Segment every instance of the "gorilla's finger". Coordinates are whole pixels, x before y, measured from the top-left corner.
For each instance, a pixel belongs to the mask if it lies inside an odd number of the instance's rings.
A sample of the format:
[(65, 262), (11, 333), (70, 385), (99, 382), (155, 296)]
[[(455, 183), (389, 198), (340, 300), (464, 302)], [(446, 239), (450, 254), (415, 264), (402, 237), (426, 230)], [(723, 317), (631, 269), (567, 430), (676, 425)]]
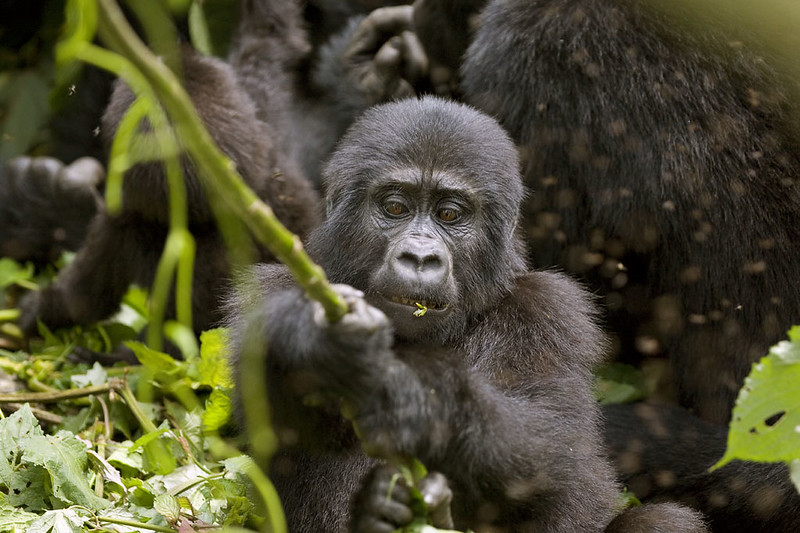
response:
[(439, 528), (451, 529), (454, 528), (450, 505), (452, 501), (453, 495), (445, 476), (438, 472), (429, 472), (417, 485), (428, 507), (430, 515), (433, 525)]
[(378, 8), (361, 21), (353, 36), (349, 49), (350, 54), (367, 53), (376, 50), (392, 35), (397, 35), (411, 28), (411, 6), (395, 6)]
[(402, 57), (402, 40), (399, 36), (395, 36), (390, 39), (379, 49), (374, 58), (374, 65), (380, 78), (388, 79), (399, 76)]
[(453, 94), (455, 88), (456, 82), (455, 76), (453, 72), (450, 68), (442, 65), (431, 66), (430, 73), (430, 80), (436, 94), (442, 96), (449, 96)]
[(65, 168), (63, 175), (65, 181), (79, 185), (83, 185), (96, 187), (104, 181), (105, 177), (105, 171), (103, 165), (97, 160), (91, 157), (83, 157), (76, 160)]
[(358, 522), (353, 529), (354, 533), (391, 533), (397, 529), (394, 525), (384, 522), (373, 517), (362, 517)]
[[(63, 169), (63, 163), (57, 159), (50, 157), (35, 157), (30, 160), (25, 180), (35, 185), (34, 190), (41, 192), (51, 190), (54, 182), (53, 177)], [(30, 189), (27, 185), (25, 189)]]
[(422, 44), (416, 34), (411, 31), (405, 31), (400, 35), (403, 60), (403, 78), (409, 82), (414, 83), (423, 78), (428, 73), (429, 63), (427, 55)]

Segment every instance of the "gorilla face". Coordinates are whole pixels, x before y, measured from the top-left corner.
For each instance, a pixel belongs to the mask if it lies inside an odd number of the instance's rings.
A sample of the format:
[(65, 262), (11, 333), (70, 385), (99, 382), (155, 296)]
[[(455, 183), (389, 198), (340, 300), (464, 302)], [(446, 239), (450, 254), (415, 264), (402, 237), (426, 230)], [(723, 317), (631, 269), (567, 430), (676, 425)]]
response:
[(445, 342), (462, 332), (468, 319), (508, 292), (514, 273), (526, 269), (515, 233), (518, 207), (523, 195), (514, 145), (493, 120), (468, 108), (433, 98), (386, 105), (375, 111), (367, 112), (345, 137), (325, 170), (328, 218), (310, 238), (309, 249), (335, 282), (350, 284), (367, 293), (368, 300), (391, 318), (397, 335), (403, 339)]
[(470, 247), (471, 241), (478, 237), (474, 218), (478, 201), (470, 191), (461, 188), (458, 179), (435, 171), (426, 176), (418, 169), (410, 168), (394, 172), (375, 183), (368, 192), (369, 209), (374, 227), (383, 234), (386, 246), (383, 260), (370, 276), (366, 290), (370, 303), (383, 310), (392, 321), (397, 331), (405, 337), (416, 337), (431, 329), (438, 329), (458, 314), (460, 296), (463, 284), (454, 273), (454, 259), (459, 249)]

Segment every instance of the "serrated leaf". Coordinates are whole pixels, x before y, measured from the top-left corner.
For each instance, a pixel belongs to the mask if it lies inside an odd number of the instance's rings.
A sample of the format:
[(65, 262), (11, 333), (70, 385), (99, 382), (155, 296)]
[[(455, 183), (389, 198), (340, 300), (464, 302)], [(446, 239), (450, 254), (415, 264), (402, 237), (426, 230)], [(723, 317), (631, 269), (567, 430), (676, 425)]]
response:
[(110, 454), (107, 459), (108, 463), (123, 471), (124, 475), (128, 477), (132, 477), (141, 473), (143, 469), (143, 460), (141, 452), (137, 449), (133, 449), (134, 445), (132, 441), (124, 441), (124, 442), (114, 445)]
[[(0, 506), (0, 531), (9, 531), (26, 526), (39, 518), (38, 514), (32, 513), (7, 504)], [(33, 531), (28, 527), (19, 530), (29, 531)]]
[(58, 510), (50, 510), (46, 512), (37, 520), (30, 524), (30, 531), (34, 531), (42, 533), (81, 533), (83, 524), (87, 522), (87, 518), (81, 517), (74, 509), (62, 509)]
[(113, 483), (121, 487), (124, 493), (126, 489), (119, 471), (111, 465), (108, 461), (93, 450), (87, 450), (90, 461), (101, 468), (101, 474), (104, 480), (108, 482)]
[(242, 454), (238, 456), (223, 460), (221, 462), (224, 466), (226, 471), (225, 478), (234, 479), (238, 477), (246, 477), (248, 470), (256, 466), (253, 460), (249, 455)]
[(13, 483), (19, 463), (19, 458), (30, 437), (44, 435), (37, 420), (33, 415), (27, 403), (18, 410), (0, 421), (0, 483), (10, 488)]
[(224, 390), (215, 388), (208, 397), (203, 414), (203, 426), (206, 431), (211, 432), (217, 431), (226, 424), (230, 419), (232, 411), (232, 403), (229, 392)]
[(109, 506), (110, 502), (97, 497), (89, 486), (86, 476), (88, 458), (86, 446), (72, 434), (65, 431), (61, 431), (54, 436), (31, 437), (28, 441), (23, 453), (23, 460), (44, 467), (49, 474), (53, 491), (53, 495), (66, 504), (74, 504), (83, 506), (93, 510), (100, 510)]
[(31, 511), (43, 511), (52, 507), (51, 502), (51, 492), (50, 485), (44, 482), (49, 478), (47, 471), (43, 467), (34, 465), (23, 465), (20, 469), (16, 471), (8, 488), (8, 503), (16, 507), (21, 507)]
[(197, 381), (211, 387), (233, 388), (233, 381), (228, 356), (227, 330), (222, 327), (202, 332), (200, 338), (200, 360), (197, 366), (198, 376)]
[(159, 512), (163, 516), (164, 516), (169, 523), (176, 523), (180, 518), (181, 507), (177, 498), (169, 494), (160, 494), (155, 498), (154, 505), (155, 510)]
[[(769, 462), (791, 462), (800, 458), (800, 362), (800, 344), (792, 341), (782, 341), (773, 347), (768, 355), (754, 365), (741, 390), (734, 409), (729, 430), (727, 449), (724, 456), (713, 468), (718, 468), (735, 459)], [(793, 329), (790, 335), (798, 339), (798, 330)]]

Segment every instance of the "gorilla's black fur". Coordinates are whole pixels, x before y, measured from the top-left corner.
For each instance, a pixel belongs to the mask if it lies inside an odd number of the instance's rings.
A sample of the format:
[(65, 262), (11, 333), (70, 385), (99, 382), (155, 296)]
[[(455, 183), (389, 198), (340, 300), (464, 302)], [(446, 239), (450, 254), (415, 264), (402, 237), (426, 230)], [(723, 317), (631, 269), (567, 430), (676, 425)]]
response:
[[(52, 327), (89, 323), (108, 317), (118, 308), (122, 296), (131, 283), (151, 287), (169, 226), (169, 198), (163, 165), (159, 163), (139, 163), (126, 172), (123, 182), (123, 205), (120, 213), (112, 215), (101, 209), (93, 219), (86, 239), (73, 260), (49, 287), (29, 294), (22, 300), (20, 326), (29, 334), (36, 331), (37, 319)], [(183, 55), (186, 88), (198, 108), (199, 114), (223, 152), (233, 160), (240, 174), (259, 196), (271, 205), (277, 216), (293, 231), (303, 236), (318, 222), (320, 209), (318, 195), (275, 147), (275, 132), (257, 119), (254, 104), (239, 85), (229, 66), (218, 60), (202, 56), (187, 49)], [(221, 296), (230, 282), (229, 268), (224, 245), (192, 163), (185, 160), (184, 169), (190, 228), (196, 241), (196, 255), (192, 305), (194, 329), (198, 331), (208, 328), (221, 318), (219, 311)], [(104, 115), (102, 128), (106, 141), (110, 142), (122, 117), (134, 99), (132, 92), (120, 82)], [(261, 259), (268, 260), (272, 257), (264, 250)]]
[[(688, 444), (674, 438), (655, 441), (642, 423), (608, 427), (609, 440), (643, 447), (642, 475), (648, 465), (680, 475), (692, 471), (690, 478), (676, 480), (668, 495), (726, 492), (726, 472), (709, 477), (692, 456), (700, 454), (708, 467), (707, 448), (720, 453), (731, 408), (750, 366), (800, 318), (800, 254), (796, 245), (800, 240), (800, 144), (780, 79), (760, 57), (710, 19), (690, 27), (678, 24), (677, 12), (668, 17), (646, 0), (474, 0), (417, 0), (414, 23), (433, 65), (440, 63), (459, 75), (457, 96), (498, 119), (522, 150), (524, 182), (533, 190), (525, 212), (527, 236), (535, 265), (558, 265), (582, 276), (603, 295), (609, 321), (623, 359), (634, 362), (643, 356), (669, 355), (680, 402), (703, 418), (721, 426)], [(791, 524), (800, 513), (798, 501), (782, 468), (746, 465), (736, 469), (739, 500), (697, 498), (692, 502), (713, 516), (718, 531), (729, 531), (743, 524), (764, 523), (762, 531), (773, 531), (771, 524)], [(756, 487), (764, 470), (782, 499), (775, 508), (781, 517), (752, 513), (760, 506), (772, 507), (776, 502)], [(689, 413), (683, 413), (688, 429), (696, 424)], [(669, 427), (676, 431), (681, 417), (675, 414)], [(741, 504), (748, 493), (753, 502)]]
[[(279, 489), (292, 532), (343, 531), (348, 520), (345, 509), (377, 460), (366, 457), (347, 422), (337, 411), (341, 399), (366, 448), (383, 457), (417, 457), (429, 468), (445, 475), (453, 492), (453, 517), (457, 527), (498, 527), (507, 531), (602, 531), (616, 513), (618, 487), (601, 449), (598, 410), (591, 393), (592, 368), (602, 358), (606, 340), (597, 326), (592, 298), (562, 274), (527, 271), (516, 226), (523, 194), (515, 148), (497, 122), (465, 106), (429, 97), (370, 108), (346, 135), (325, 170), (327, 218), (309, 237), (309, 251), (331, 277), (351, 309), (339, 323), (328, 323), (319, 305), (308, 300), (294, 285), (283, 266), (262, 265), (231, 304), (237, 373), (248, 372), (245, 361), (252, 357), (267, 357), (267, 384), (281, 449), (270, 474)], [(367, 479), (350, 517), (353, 529), (360, 532), (390, 531), (408, 519), (383, 492), (373, 499), (362, 493), (387, 486), (379, 476)], [(680, 531), (704, 531), (703, 522), (685, 508), (663, 508)], [(303, 400), (309, 395), (328, 399), (328, 409), (308, 406)], [(415, 316), (417, 302), (425, 304), (427, 314)]]

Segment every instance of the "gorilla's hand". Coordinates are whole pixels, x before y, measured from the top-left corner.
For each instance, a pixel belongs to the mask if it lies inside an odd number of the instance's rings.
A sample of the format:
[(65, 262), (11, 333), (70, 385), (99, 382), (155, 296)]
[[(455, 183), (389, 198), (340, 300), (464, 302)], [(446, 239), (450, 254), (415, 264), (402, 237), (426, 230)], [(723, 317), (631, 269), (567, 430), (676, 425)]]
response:
[[(409, 525), (415, 517), (411, 505), (412, 501), (411, 492), (404, 479), (396, 468), (388, 465), (379, 465), (370, 472), (353, 501), (351, 531), (358, 533), (390, 533), (399, 528)], [(453, 525), (450, 509), (452, 492), (444, 475), (437, 472), (431, 472), (416, 485), (428, 507), (428, 515), (434, 527), (452, 529)]]
[(377, 350), (388, 349), (391, 341), (391, 334), (389, 321), (381, 311), (367, 303), (362, 292), (348, 285), (337, 284), (332, 287), (348, 306), (348, 311), (339, 321), (332, 323), (328, 321), (324, 309), (320, 303), (315, 301), (313, 305), (314, 320), (317, 326), (324, 329), (328, 340), (344, 348), (358, 349), (366, 353), (373, 353)]
[(412, 23), (412, 6), (397, 6), (377, 9), (370, 13), (359, 25), (344, 53), (344, 62), (349, 66), (351, 74), (356, 80), (370, 105), (381, 102), (415, 95), (414, 84), (428, 74), (428, 59), (416, 34), (411, 31)]
[(31, 261), (42, 264), (55, 261), (64, 250), (76, 250), (85, 237), (88, 226), (102, 203), (98, 189), (105, 176), (103, 166), (96, 160), (88, 157), (79, 159), (69, 165), (50, 157), (20, 157), (10, 160), (0, 172), (0, 255), (23, 261)]
[(37, 291), (31, 291), (24, 296), (19, 304), (20, 316), (18, 320), (18, 325), (27, 338), (36, 335), (38, 331), (38, 321), (40, 320), (52, 328), (70, 325), (73, 323), (68, 310), (59, 292), (54, 290), (50, 286)]
[[(304, 326), (301, 316), (287, 317), (281, 328), (289, 327), (295, 330), (293, 346), (287, 348), (295, 351), (299, 346), (305, 354), (302, 360), (296, 361), (298, 367), (314, 375), (321, 392), (343, 398), (356, 409), (365, 402), (380, 381), (379, 377), (393, 358), (391, 350), (392, 330), (389, 321), (381, 311), (367, 303), (362, 292), (348, 285), (339, 284), (332, 287), (347, 304), (348, 312), (336, 322), (329, 321), (321, 304), (315, 301), (310, 301), (310, 324)], [(282, 339), (282, 334), (271, 333), (274, 339)], [(297, 292), (297, 296), (306, 300), (305, 296)]]

